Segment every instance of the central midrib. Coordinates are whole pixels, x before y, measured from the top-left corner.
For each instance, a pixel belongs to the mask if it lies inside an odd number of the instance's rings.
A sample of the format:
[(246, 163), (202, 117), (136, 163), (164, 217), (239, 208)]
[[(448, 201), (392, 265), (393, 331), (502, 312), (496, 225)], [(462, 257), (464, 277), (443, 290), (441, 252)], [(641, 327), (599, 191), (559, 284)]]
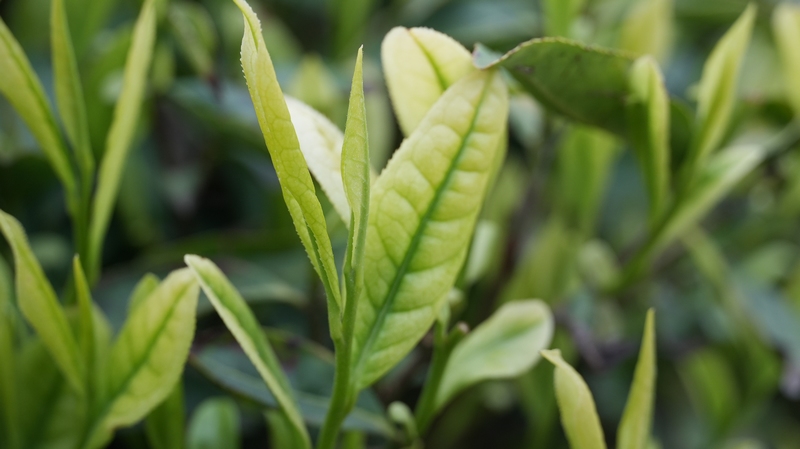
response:
[(424, 230), (429, 222), (430, 218), (437, 206), (446, 187), (450, 182), (455, 169), (465, 150), (468, 136), (472, 134), (480, 109), (490, 85), (487, 81), (481, 94), (469, 127), (451, 164), (439, 189), (436, 190), (434, 197), (420, 222), (414, 234), (402, 261), (392, 281), (391, 287), (379, 311), (375, 324), (371, 327), (369, 335), (362, 350), (360, 351), (358, 360), (356, 364), (356, 374), (358, 378), (354, 380), (360, 383), (363, 375), (362, 370), (365, 364), (367, 356), (377, 337), (378, 332), (382, 327), (400, 287), (401, 282), (418, 247)]

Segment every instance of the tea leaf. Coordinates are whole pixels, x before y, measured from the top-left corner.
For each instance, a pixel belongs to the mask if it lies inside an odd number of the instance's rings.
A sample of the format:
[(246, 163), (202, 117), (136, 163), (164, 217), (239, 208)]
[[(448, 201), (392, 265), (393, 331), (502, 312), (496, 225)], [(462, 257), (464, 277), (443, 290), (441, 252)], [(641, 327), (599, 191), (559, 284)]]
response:
[(773, 27), (776, 43), (781, 59), (785, 86), (789, 101), (794, 109), (795, 115), (800, 116), (800, 47), (798, 43), (800, 39), (800, 6), (784, 2), (777, 5), (773, 13)]
[(78, 324), (79, 336), (78, 340), (86, 367), (87, 377), (86, 384), (90, 387), (94, 384), (95, 356), (95, 340), (93, 303), (89, 286), (78, 256), (73, 257), (73, 272), (79, 316)]
[(655, 329), (654, 310), (650, 309), (647, 314), (644, 333), (638, 361), (636, 367), (633, 381), (627, 402), (617, 434), (617, 449), (646, 449), (650, 436), (650, 430), (653, 414), (654, 390), (656, 378)]
[(183, 384), (179, 381), (175, 386), (167, 398), (148, 415), (145, 422), (145, 429), (148, 441), (153, 449), (178, 449), (184, 447), (185, 423), (184, 396)]
[(199, 4), (186, 2), (171, 2), (169, 6), (168, 17), (178, 47), (185, 55), (191, 65), (200, 76), (207, 77), (211, 75), (214, 69), (214, 54), (217, 46), (216, 31), (212, 20), (207, 10)]
[(74, 201), (77, 190), (77, 184), (75, 174), (72, 168), (69, 154), (61, 137), (60, 131), (42, 86), (23, 50), (4, 22), (0, 19), (0, 88), (0, 94), (3, 94), (27, 125), (43, 151), (61, 182), (64, 186), (67, 194), (68, 202)]
[(520, 300), (507, 303), (463, 339), (454, 349), (447, 363), (436, 400), (436, 408), (440, 409), (458, 393), (472, 385), (484, 380), (516, 377), (527, 371), (540, 360), (540, 351), (548, 347), (552, 338), (554, 327), (553, 317), (548, 307), (541, 300)]
[(563, 427), (571, 449), (605, 449), (606, 446), (602, 429), (591, 392), (581, 376), (567, 363), (563, 359), (559, 350), (544, 350), (541, 355), (555, 365), (554, 384)]
[(158, 277), (151, 273), (146, 273), (136, 285), (128, 301), (128, 309), (129, 313), (135, 310), (141, 302), (145, 300), (158, 286), (161, 282)]
[(666, 58), (671, 42), (671, 32), (673, 13), (672, 0), (639, 0), (631, 9), (621, 26), (620, 35), (620, 48), (636, 55), (651, 55), (657, 60), (663, 62)]
[(508, 111), (508, 92), (501, 75), (495, 71), (481, 72), (476, 71), (461, 79), (444, 93), (410, 137), (405, 140), (375, 184), (372, 191), (364, 260), (364, 298), (359, 301), (354, 335), (353, 362), (356, 385), (360, 388), (370, 385), (404, 357), (422, 337), (435, 319), (442, 302), (453, 285), (464, 261), (473, 229), (487, 189), (493, 163), (500, 148), (499, 141), (504, 136)]
[(114, 111), (112, 122), (107, 135), (105, 151), (99, 169), (96, 192), (93, 203), (93, 213), (90, 225), (88, 272), (90, 280), (96, 279), (98, 273), (103, 241), (113, 210), (113, 206), (117, 196), (124, 166), (129, 151), (132, 145), (144, 98), (146, 85), (156, 37), (156, 21), (155, 0), (146, 0), (134, 27), (131, 46), (127, 56), (121, 92)]
[(704, 166), (708, 157), (720, 144), (728, 127), (734, 105), (737, 82), (743, 58), (747, 49), (756, 15), (756, 6), (751, 3), (716, 45), (704, 66), (702, 77), (698, 89), (698, 104), (694, 136), (683, 169), (688, 183), (700, 168)]
[(109, 439), (114, 429), (131, 425), (140, 420), (167, 397), (180, 379), (194, 334), (196, 309), (199, 287), (191, 271), (187, 269), (173, 271), (129, 316), (119, 334), (106, 361), (106, 386), (100, 401), (101, 406), (92, 425), (85, 447), (94, 448), (101, 446)]
[(630, 80), (631, 94), (628, 115), (630, 140), (637, 156), (644, 175), (650, 202), (650, 219), (653, 224), (664, 211), (668, 200), (670, 177), (670, 157), (669, 134), (670, 103), (662, 75), (655, 60), (649, 57), (642, 57), (635, 62), (631, 70)]
[[(506, 68), (520, 84), (544, 106), (573, 120), (602, 128), (621, 135), (626, 135), (625, 109), (629, 88), (628, 74), (634, 59), (628, 54), (591, 46), (560, 38), (542, 38), (528, 41), (507, 53), (503, 57), (488, 64), (479, 64), (482, 68), (498, 66)], [(481, 55), (475, 55), (476, 65), (481, 59)]]
[(200, 404), (192, 416), (187, 435), (187, 449), (236, 449), (241, 447), (240, 422), (239, 410), (235, 402), (231, 398), (222, 397), (218, 398), (207, 399)]
[(470, 53), (460, 44), (445, 34), (426, 28), (411, 28), (395, 27), (384, 37), (381, 50), (383, 69), (393, 107), (403, 133), (407, 136), (411, 135), (447, 88), (473, 70)]
[[(0, 365), (0, 444), (11, 449), (21, 449), (21, 430), (18, 415), (18, 399), (17, 358), (14, 348), (14, 332), (16, 325), (11, 314), (11, 305), (4, 300), (5, 291), (3, 267), (0, 267), (0, 360), (4, 361)], [(1, 259), (0, 264), (5, 264)]]
[(245, 19), (245, 31), (242, 43), (242, 64), (256, 113), (283, 192), (284, 200), (287, 205), (296, 229), (316, 271), (324, 285), (328, 302), (329, 323), (334, 341), (341, 338), (340, 312), (342, 305), (339, 290), (338, 277), (324, 215), (316, 195), (314, 186), (301, 150), (296, 133), (261, 32), (261, 26), (257, 17), (245, 0), (235, 0)]
[(585, 0), (545, 0), (541, 3), (543, 9), (545, 20), (545, 31), (548, 36), (565, 37), (570, 37), (570, 32), (573, 21), (585, 4)]
[(52, 287), (30, 248), (26, 235), (20, 223), (9, 215), (0, 210), (0, 228), (14, 253), (18, 304), (21, 312), (40, 337), (58, 366), (71, 386), (81, 394), (85, 392), (84, 379), (84, 365), (81, 359), (79, 347), (73, 335), (65, 314)]
[(294, 401), (289, 384), (271, 347), (262, 332), (256, 317), (233, 286), (215, 264), (209, 260), (188, 254), (184, 259), (199, 281), (206, 295), (260, 374), (277, 401), (282, 411), (304, 443), (303, 447), (310, 447), (310, 439)]
[(57, 105), (64, 128), (77, 157), (79, 167), (84, 179), (84, 184), (90, 187), (93, 180), (95, 163), (89, 138), (89, 130), (84, 96), (74, 49), (64, 7), (64, 0), (53, 0), (51, 4), (51, 31), (53, 67)]

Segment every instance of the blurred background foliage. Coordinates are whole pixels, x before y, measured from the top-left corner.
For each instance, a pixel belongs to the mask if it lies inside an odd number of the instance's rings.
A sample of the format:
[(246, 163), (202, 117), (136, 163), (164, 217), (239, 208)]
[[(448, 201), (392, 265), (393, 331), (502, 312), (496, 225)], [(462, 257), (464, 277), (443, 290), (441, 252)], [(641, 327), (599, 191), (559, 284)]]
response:
[[(464, 297), (454, 303), (458, 317), (474, 327), (506, 299), (537, 296), (552, 304), (559, 322), (555, 343), (587, 380), (596, 398), (601, 419), (610, 438), (623, 410), (647, 307), (657, 309), (659, 366), (653, 448), (800, 448), (800, 147), (773, 155), (742, 180), (710, 214), (662, 252), (638, 279), (610, 290), (604, 287), (641, 247), (648, 228), (648, 197), (635, 157), (624, 141), (552, 114), (519, 89), (513, 89), (508, 156), (478, 226), (470, 259), (459, 285)], [(238, 61), (243, 25), (239, 10), (228, 0), (162, 0), (159, 5), (159, 31), (147, 98), (104, 249), (102, 271), (94, 296), (117, 328), (124, 319), (128, 292), (146, 271), (164, 275), (191, 252), (215, 259), (259, 314), (298, 393), (301, 410), (310, 424), (321, 422), (333, 374), (323, 295), (293, 228), (262, 141)], [(537, 36), (567, 36), (590, 44), (654, 54), (662, 66), (668, 91), (678, 105), (694, 104), (702, 67), (712, 48), (747, 5), (740, 0), (254, 0), (283, 90), (311, 105), (343, 128), (353, 59), (363, 43), (371, 161), (379, 171), (401, 140), (380, 69), (380, 41), (393, 26), (428, 26), (452, 36), (470, 49), (477, 42), (499, 52)], [(170, 406), (185, 411), (190, 432), (216, 432), (231, 447), (262, 447), (268, 431), (261, 412), (275, 403), (208, 303), (202, 301), (192, 358), (184, 376), (184, 401)], [(542, 364), (515, 382), (489, 382), (462, 394), (435, 423), (425, 439), (428, 448), (566, 448), (553, 396), (551, 366)], [(0, 99), (0, 208), (20, 219), (41, 262), (54, 284), (66, 286), (74, 247), (63, 191), (31, 135), (4, 99)], [(66, 0), (86, 98), (92, 148), (102, 149), (140, 1), (136, 0)], [(777, 0), (759, 0), (757, 17), (738, 85), (738, 100), (724, 141), (759, 141), (793, 119), (770, 22)], [(416, 402), (431, 354), (427, 338), (404, 362), (364, 395), (346, 423), (348, 447), (386, 447), (394, 426), (383, 411), (391, 401)], [(22, 45), (47, 89), (52, 86), (48, 25), (49, 0), (1, 0), (0, 14)], [(153, 421), (119, 434), (112, 447), (147, 448)], [(347, 230), (323, 197), (336, 250), (343, 253)], [(673, 123), (672, 148), (688, 137)]]

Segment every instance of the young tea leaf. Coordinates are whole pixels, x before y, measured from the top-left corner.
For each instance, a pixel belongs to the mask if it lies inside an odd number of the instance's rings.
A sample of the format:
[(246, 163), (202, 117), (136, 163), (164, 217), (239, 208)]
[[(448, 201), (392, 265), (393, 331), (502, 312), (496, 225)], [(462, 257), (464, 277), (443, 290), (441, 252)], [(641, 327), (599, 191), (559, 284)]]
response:
[(0, 210), (0, 229), (8, 242), (14, 254), (18, 305), (21, 312), (37, 333), (71, 386), (79, 393), (85, 392), (84, 381), (84, 366), (78, 345), (72, 333), (66, 315), (42, 269), (31, 250), (25, 233), (21, 225), (16, 219)]
[(655, 321), (654, 312), (651, 308), (647, 314), (644, 333), (638, 361), (636, 367), (633, 381), (627, 402), (617, 434), (617, 449), (646, 449), (650, 436), (650, 430), (653, 414), (654, 392), (656, 377), (655, 330)]
[(541, 355), (555, 365), (554, 383), (558, 405), (565, 433), (572, 449), (606, 449), (603, 433), (596, 410), (594, 400), (590, 391), (582, 377), (568, 363), (564, 361), (559, 350), (544, 350)]
[(548, 347), (552, 338), (554, 327), (553, 316), (546, 304), (538, 300), (520, 300), (507, 303), (463, 339), (454, 349), (447, 363), (436, 399), (436, 408), (440, 409), (452, 399), (456, 394), (474, 384), (484, 380), (516, 377), (527, 371), (540, 360), (540, 351)]
[(785, 86), (789, 101), (793, 108), (796, 116), (800, 116), (800, 45), (797, 44), (800, 40), (800, 6), (784, 2), (777, 5), (773, 13), (773, 27), (776, 43), (781, 59)]
[(266, 339), (256, 318), (244, 300), (216, 265), (209, 260), (188, 254), (184, 259), (199, 281), (205, 293), (223, 320), (252, 362), (276, 399), (287, 419), (294, 427), (295, 431), (304, 443), (302, 447), (310, 447), (310, 439), (294, 400), (289, 384), (271, 347)]
[(188, 449), (236, 449), (241, 447), (240, 422), (239, 410), (236, 404), (232, 399), (225, 397), (206, 399), (198, 407), (192, 416), (188, 431), (187, 442)]
[(422, 337), (435, 319), (442, 302), (453, 285), (464, 261), (473, 229), (487, 189), (493, 163), (506, 127), (508, 108), (508, 92), (501, 75), (495, 71), (475, 71), (458, 81), (443, 94), (409, 138), (405, 140), (375, 184), (372, 191), (364, 260), (364, 297), (359, 301), (354, 336), (353, 366), (356, 385), (360, 388), (370, 385), (402, 359)]
[(384, 37), (381, 50), (384, 74), (394, 110), (404, 135), (410, 136), (446, 89), (473, 70), (470, 53), (459, 43), (446, 35), (427, 28), (411, 28), (395, 27)]
[(152, 449), (163, 449), (184, 448), (185, 424), (184, 393), (183, 384), (179, 381), (166, 399), (148, 415), (145, 421), (145, 429), (147, 437)]
[(625, 19), (621, 26), (619, 47), (635, 55), (650, 55), (660, 62), (665, 60), (670, 47), (673, 10), (673, 0), (638, 0)]
[(138, 306), (143, 301), (156, 289), (161, 282), (158, 277), (151, 273), (149, 273), (144, 275), (136, 285), (128, 301), (128, 312), (130, 313), (134, 311)]

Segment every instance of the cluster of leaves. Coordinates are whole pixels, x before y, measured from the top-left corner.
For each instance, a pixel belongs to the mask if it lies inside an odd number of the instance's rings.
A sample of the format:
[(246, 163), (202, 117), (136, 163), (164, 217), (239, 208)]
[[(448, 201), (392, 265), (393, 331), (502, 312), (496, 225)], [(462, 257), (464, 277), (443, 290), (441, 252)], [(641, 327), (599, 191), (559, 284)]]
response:
[[(240, 417), (241, 409), (263, 412), (272, 448), (323, 448), (464, 446), (472, 433), (467, 427), (489, 409), (521, 411), (527, 427), (523, 438), (492, 432), (486, 443), (539, 447), (606, 448), (602, 422), (620, 422), (613, 440), (620, 449), (661, 447), (760, 447), (761, 441), (788, 448), (798, 438), (794, 418), (782, 412), (782, 402), (798, 394), (794, 367), (800, 362), (800, 325), (791, 299), (800, 298), (800, 270), (790, 270), (797, 245), (777, 245), (791, 237), (800, 207), (796, 155), (789, 152), (800, 140), (800, 9), (784, 4), (773, 8), (771, 28), (776, 45), (761, 44), (783, 70), (786, 94), (769, 105), (738, 107), (758, 14), (756, 5), (738, 5), (738, 18), (712, 46), (689, 102), (668, 91), (662, 68), (673, 44), (673, 6), (669, 0), (641, 0), (609, 14), (615, 1), (541, 1), (544, 34), (501, 54), (479, 44), (473, 53), (446, 34), (420, 27), (391, 27), (380, 46), (385, 92), (364, 50), (351, 51), (364, 33), (373, 2), (340, 0), (329, 11), (335, 24), (332, 54), (344, 59), (356, 54), (348, 101), (330, 68), (312, 56), (301, 62), (292, 83), (278, 83), (293, 44), (278, 20), (269, 16), (264, 27), (246, 0), (215, 2), (213, 15), (198, 3), (144, 0), (134, 26), (119, 32), (93, 61), (87, 50), (92, 33), (104, 19), (90, 13), (79, 22), (90, 31), (70, 32), (78, 3), (105, 17), (112, 3), (51, 0), (50, 28), (56, 116), (31, 61), (4, 22), (0, 20), (0, 92), (23, 122), (61, 184), (72, 227), (72, 268), (60, 301), (43, 268), (47, 253), (36, 249), (14, 217), (0, 210), (0, 227), (14, 257), (15, 282), (0, 258), (0, 443), (11, 448), (43, 447), (98, 448), (109, 443), (117, 430), (144, 420), (143, 432), (152, 448), (241, 446), (241, 430), (260, 426)], [(145, 193), (160, 187), (178, 219), (202, 210), (203, 200), (185, 194), (201, 187), (197, 167), (157, 187), (143, 183), (151, 163), (134, 148), (141, 115), (147, 115), (148, 85), (165, 123), (190, 114), (227, 144), (267, 150), (270, 160), (235, 147), (225, 155), (266, 186), (275, 198), (267, 218), (269, 232), (237, 238), (213, 236), (169, 243)], [(141, 258), (145, 270), (175, 269), (162, 281), (151, 273), (139, 278), (127, 302), (104, 300), (102, 311), (91, 298), (111, 286), (100, 275), (104, 244), (117, 200), (127, 246), (154, 247)], [(646, 322), (634, 375), (618, 375), (596, 406), (588, 385), (568, 362), (585, 362), (590, 386), (603, 386), (603, 371), (632, 354), (632, 345), (616, 345), (625, 326)], [(660, 391), (671, 395), (678, 384), (704, 425), (698, 430), (677, 417), (678, 400), (656, 406), (657, 353), (673, 367)], [(768, 195), (768, 204), (718, 223), (703, 219), (743, 184), (752, 204)], [(239, 54), (250, 102), (243, 87), (220, 82), (215, 25), (225, 54)], [(448, 2), (407, 1), (392, 7), (404, 23), (434, 17)], [(642, 190), (631, 207), (603, 203), (620, 174), (634, 174), (623, 190)], [(205, 86), (178, 80), (174, 50)], [(656, 350), (653, 306), (664, 311), (661, 351)], [(722, 245), (749, 256), (741, 266), (730, 266)], [(249, 254), (250, 263), (188, 254)], [(681, 280), (688, 270), (699, 272), (704, 290)], [(394, 151), (391, 112), (396, 116), (403, 143)], [(0, 124), (0, 145), (12, 140), (14, 126)], [(695, 289), (696, 307), (675, 298)], [(209, 387), (241, 399), (210, 398)], [(167, 132), (161, 147), (184, 146)], [(556, 431), (555, 410), (561, 411), (563, 437)], [(508, 48), (508, 40), (486, 39), (497, 48)], [(186, 430), (186, 403), (196, 410)], [(781, 418), (766, 429), (757, 426), (774, 416)], [(207, 313), (215, 309), (227, 332)], [(262, 327), (265, 318), (284, 330)], [(786, 180), (776, 184), (770, 166)]]

